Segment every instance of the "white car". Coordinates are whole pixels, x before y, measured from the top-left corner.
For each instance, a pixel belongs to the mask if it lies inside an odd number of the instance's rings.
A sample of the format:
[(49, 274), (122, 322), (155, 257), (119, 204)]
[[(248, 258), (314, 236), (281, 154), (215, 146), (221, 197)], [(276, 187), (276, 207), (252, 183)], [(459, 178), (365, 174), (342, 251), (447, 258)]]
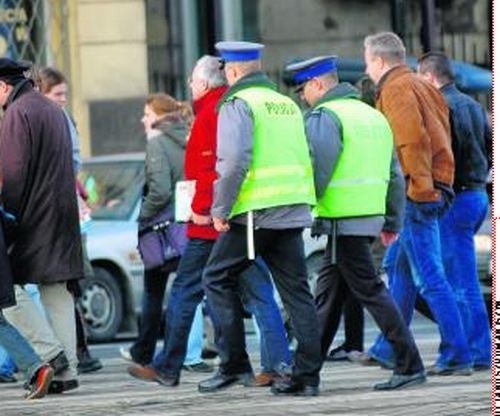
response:
[[(140, 313), (143, 287), (143, 266), (137, 248), (137, 221), (144, 178), (144, 153), (135, 153), (95, 157), (85, 160), (80, 174), (80, 178), (89, 195), (89, 202), (92, 208), (92, 221), (87, 236), (87, 249), (96, 277), (82, 280), (83, 292), (81, 304), (84, 318), (86, 322), (90, 339), (94, 341), (108, 341), (123, 333), (132, 334), (137, 332), (137, 319)], [(311, 271), (311, 281), (315, 281), (314, 274), (326, 242), (324, 238), (312, 239), (308, 229), (304, 233), (306, 256), (308, 260), (308, 267)]]

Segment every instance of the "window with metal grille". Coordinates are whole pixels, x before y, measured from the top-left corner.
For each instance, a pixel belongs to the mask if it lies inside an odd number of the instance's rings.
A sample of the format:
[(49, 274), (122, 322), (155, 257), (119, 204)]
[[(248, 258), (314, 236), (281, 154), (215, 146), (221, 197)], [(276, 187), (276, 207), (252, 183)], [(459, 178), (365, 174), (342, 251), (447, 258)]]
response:
[(68, 0), (0, 0), (0, 56), (6, 56), (18, 60), (28, 60), (39, 66), (54, 65), (64, 71), (69, 70), (69, 56), (67, 24), (68, 20)]

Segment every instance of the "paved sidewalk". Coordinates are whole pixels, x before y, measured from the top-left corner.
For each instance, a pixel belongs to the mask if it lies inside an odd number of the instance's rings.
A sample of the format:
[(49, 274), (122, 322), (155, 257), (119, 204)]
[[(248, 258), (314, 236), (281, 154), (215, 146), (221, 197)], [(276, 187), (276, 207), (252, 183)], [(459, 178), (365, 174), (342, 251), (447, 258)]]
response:
[[(429, 378), (427, 383), (410, 389), (392, 392), (375, 392), (370, 388), (374, 383), (389, 377), (389, 371), (373, 367), (365, 367), (348, 363), (326, 363), (322, 372), (321, 395), (314, 398), (285, 398), (273, 396), (267, 388), (252, 388), (236, 387), (212, 394), (198, 394), (197, 383), (208, 376), (204, 374), (184, 373), (180, 385), (171, 389), (133, 379), (125, 371), (127, 363), (119, 358), (104, 358), (104, 369), (94, 374), (81, 376), (81, 388), (63, 395), (49, 396), (39, 401), (27, 401), (21, 398), (23, 393), (21, 383), (0, 385), (0, 416), (38, 415), (42, 416), (69, 415), (93, 416), (102, 415), (209, 415), (213, 416), (232, 415), (301, 415), (396, 416), (447, 416), (485, 416), (491, 414), (491, 381), (489, 372), (478, 372), (469, 377), (455, 376)], [(415, 328), (419, 346), (426, 364), (430, 365), (437, 349), (437, 333), (427, 325)], [(258, 369), (257, 356), (251, 355)]]

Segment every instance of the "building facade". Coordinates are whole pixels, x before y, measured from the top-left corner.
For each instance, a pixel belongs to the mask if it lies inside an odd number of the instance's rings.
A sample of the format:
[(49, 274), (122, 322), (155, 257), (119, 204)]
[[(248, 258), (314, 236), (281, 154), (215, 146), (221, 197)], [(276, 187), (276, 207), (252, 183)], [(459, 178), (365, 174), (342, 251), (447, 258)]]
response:
[(165, 91), (183, 100), (188, 97), (186, 79), (195, 61), (203, 54), (214, 53), (213, 44), (222, 39), (259, 41), (265, 44), (264, 67), (278, 82), (284, 62), (293, 58), (335, 53), (346, 58), (362, 58), (362, 39), (368, 34), (384, 30), (394, 30), (405, 40), (409, 54), (416, 55), (430, 48), (444, 49), (454, 58), (491, 68), (491, 2), (484, 0), (274, 0), (0, 0), (0, 54), (33, 61), (41, 65), (53, 65), (63, 70), (68, 77), (70, 85), (70, 109), (78, 123), (84, 155), (143, 150), (144, 146), (141, 118), (145, 96), (150, 92)]

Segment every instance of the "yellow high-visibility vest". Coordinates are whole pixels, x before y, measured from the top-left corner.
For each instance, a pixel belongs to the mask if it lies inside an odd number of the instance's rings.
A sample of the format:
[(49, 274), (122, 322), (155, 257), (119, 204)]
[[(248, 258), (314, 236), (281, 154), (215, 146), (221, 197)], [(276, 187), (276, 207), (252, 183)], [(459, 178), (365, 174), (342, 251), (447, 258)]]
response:
[(341, 122), (343, 148), (325, 193), (319, 200), (314, 210), (314, 216), (328, 218), (340, 218), (377, 215), (384, 215), (386, 208), (386, 197), (390, 176), (390, 170), (393, 147), (393, 138), (392, 131), (388, 122), (382, 113), (359, 100), (350, 98), (330, 100), (320, 104), (317, 108), (325, 108), (333, 112)]
[(244, 100), (251, 110), (253, 118), (253, 140), (252, 161), (237, 198), (231, 212), (230, 217), (253, 210), (287, 205), (304, 204), (315, 205), (315, 194), (312, 167), (301, 111), (292, 99), (269, 88), (256, 86), (240, 90), (226, 99), (230, 100), (234, 97)]

